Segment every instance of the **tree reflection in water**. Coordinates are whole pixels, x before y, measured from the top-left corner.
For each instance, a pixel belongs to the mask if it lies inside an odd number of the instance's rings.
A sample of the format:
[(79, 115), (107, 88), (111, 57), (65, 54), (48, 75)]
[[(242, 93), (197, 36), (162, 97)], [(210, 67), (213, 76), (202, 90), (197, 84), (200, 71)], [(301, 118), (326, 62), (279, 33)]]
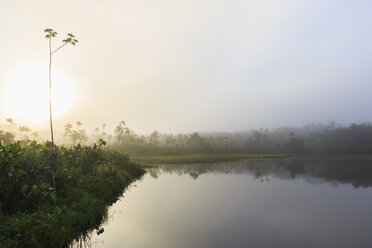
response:
[(278, 160), (242, 160), (238, 162), (205, 163), (201, 164), (182, 164), (160, 165), (156, 167), (148, 169), (149, 174), (155, 179), (164, 173), (181, 175), (188, 174), (195, 180), (201, 175), (210, 173), (215, 174), (250, 174), (253, 178), (262, 182), (269, 181), (272, 176), (283, 180), (303, 179), (308, 182), (313, 184), (320, 183), (330, 183), (336, 186), (339, 184), (351, 184), (354, 188), (363, 187), (368, 187), (372, 186), (372, 159), (284, 159)]

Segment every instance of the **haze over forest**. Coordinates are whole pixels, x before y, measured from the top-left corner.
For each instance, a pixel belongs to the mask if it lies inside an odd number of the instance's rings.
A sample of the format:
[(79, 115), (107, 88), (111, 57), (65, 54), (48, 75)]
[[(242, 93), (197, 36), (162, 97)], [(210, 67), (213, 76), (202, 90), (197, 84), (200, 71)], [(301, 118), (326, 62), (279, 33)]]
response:
[(346, 125), (353, 123), (372, 122), (372, 72), (372, 34), (370, 30), (372, 23), (372, 2), (367, 0), (350, 1), (342, 0), (254, 0), (250, 1), (238, 0), (226, 1), (216, 0), (190, 1), (151, 0), (127, 1), (112, 0), (104, 1), (23, 1), (10, 1), (0, 0), (0, 28), (2, 36), (0, 51), (0, 118), (2, 123), (7, 117), (37, 130), (48, 128), (48, 114), (32, 119), (39, 105), (32, 105), (33, 99), (41, 99), (41, 106), (47, 111), (48, 91), (48, 43), (43, 34), (45, 28), (52, 27), (59, 33), (55, 40), (55, 46), (69, 31), (79, 38), (79, 47), (65, 49), (53, 58), (55, 83), (63, 89), (55, 99), (55, 108), (61, 107), (61, 112), (56, 114), (55, 123), (57, 130), (63, 130), (65, 124), (80, 121), (91, 130), (105, 122), (111, 131), (122, 119), (137, 133), (150, 133), (154, 130), (164, 133), (220, 131), (236, 131), (262, 127), (269, 128), (284, 126), (303, 126), (310, 123), (325, 123), (332, 121)]
[(0, 0), (0, 247), (50, 248), (83, 247), (118, 248), (124, 246), (141, 248), (154, 247), (170, 248), (261, 247), (289, 248), (306, 247), (371, 247), (372, 214), (372, 96), (372, 0), (59, 0)]

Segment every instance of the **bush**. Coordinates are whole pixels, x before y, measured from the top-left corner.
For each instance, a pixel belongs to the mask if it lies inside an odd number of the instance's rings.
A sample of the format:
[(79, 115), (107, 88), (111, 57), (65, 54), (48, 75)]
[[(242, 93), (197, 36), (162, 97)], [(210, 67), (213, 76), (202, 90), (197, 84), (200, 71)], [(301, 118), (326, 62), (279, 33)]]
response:
[[(104, 141), (92, 146), (83, 146), (79, 145), (69, 148), (56, 146), (54, 156), (50, 156), (51, 143), (41, 144), (34, 142), (24, 145), (19, 142), (5, 145), (0, 144), (0, 246), (5, 247), (66, 247), (74, 240), (99, 226), (107, 214), (107, 207), (116, 201), (121, 195), (125, 187), (144, 174), (144, 170), (130, 161), (127, 156), (111, 150), (103, 150)], [(52, 168), (55, 172), (57, 196), (52, 187)]]

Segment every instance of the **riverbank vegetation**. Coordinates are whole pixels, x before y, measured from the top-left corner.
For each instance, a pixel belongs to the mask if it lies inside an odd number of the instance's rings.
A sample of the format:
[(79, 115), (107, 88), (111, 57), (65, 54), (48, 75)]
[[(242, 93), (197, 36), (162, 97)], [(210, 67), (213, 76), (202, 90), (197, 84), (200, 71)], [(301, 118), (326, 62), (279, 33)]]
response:
[[(51, 155), (51, 143), (40, 144), (34, 142), (17, 142), (4, 145), (0, 143), (0, 247), (66, 247), (72, 242), (92, 230), (97, 229), (107, 214), (107, 207), (113, 203), (122, 195), (123, 191), (130, 183), (144, 174), (144, 170), (129, 160), (128, 156), (109, 149), (104, 149), (105, 142), (101, 141), (97, 144), (89, 146), (78, 145), (69, 147), (55, 146), (55, 153)], [(51, 169), (55, 169), (56, 193), (52, 189)]]

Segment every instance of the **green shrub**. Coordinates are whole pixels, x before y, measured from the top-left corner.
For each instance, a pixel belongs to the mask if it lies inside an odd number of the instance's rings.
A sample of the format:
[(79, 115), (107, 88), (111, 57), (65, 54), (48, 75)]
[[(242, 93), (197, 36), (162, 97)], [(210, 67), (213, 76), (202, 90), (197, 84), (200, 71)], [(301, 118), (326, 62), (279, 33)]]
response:
[[(103, 150), (104, 141), (92, 146), (56, 147), (54, 157), (50, 156), (51, 143), (39, 144), (34, 142), (24, 145), (19, 142), (5, 145), (0, 144), (0, 247), (67, 247), (69, 243), (99, 226), (107, 215), (107, 207), (116, 201), (121, 195), (125, 187), (144, 174), (144, 170), (130, 161), (127, 156), (111, 150)], [(53, 168), (55, 169), (55, 173), (57, 195), (53, 192), (51, 172)]]

